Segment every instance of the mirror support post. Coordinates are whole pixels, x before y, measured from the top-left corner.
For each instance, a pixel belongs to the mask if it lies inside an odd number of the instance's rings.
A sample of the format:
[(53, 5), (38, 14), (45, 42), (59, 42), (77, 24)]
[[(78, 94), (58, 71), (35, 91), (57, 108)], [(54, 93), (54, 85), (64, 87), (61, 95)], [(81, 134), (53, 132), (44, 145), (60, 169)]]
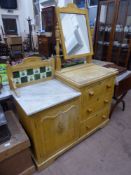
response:
[(61, 64), (60, 51), (60, 36), (58, 23), (57, 22), (56, 29), (56, 69), (57, 71), (61, 70)]
[(86, 56), (86, 61), (87, 63), (91, 63), (92, 61), (92, 56), (88, 56), (87, 58)]

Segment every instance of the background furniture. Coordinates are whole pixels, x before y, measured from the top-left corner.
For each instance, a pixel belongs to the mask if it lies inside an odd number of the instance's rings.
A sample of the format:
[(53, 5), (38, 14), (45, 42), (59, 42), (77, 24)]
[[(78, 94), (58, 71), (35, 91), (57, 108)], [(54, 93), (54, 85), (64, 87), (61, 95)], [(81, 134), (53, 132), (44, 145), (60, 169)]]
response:
[(52, 37), (48, 37), (43, 35), (39, 35), (38, 38), (38, 49), (39, 53), (41, 56), (50, 57), (51, 56), (53, 52)]
[(9, 108), (10, 104), (9, 106), (10, 101), (12, 101), (12, 95), (10, 89), (8, 85), (3, 85), (1, 90), (0, 97), (0, 103), (2, 106), (4, 111), (10, 110), (10, 106)]
[(6, 119), (7, 117), (8, 126), (12, 136), (11, 139), (7, 142), (0, 145), (0, 174), (8, 175), (12, 174), (13, 175), (24, 174), (22, 175), (31, 174), (35, 171), (35, 168), (31, 158), (31, 155), (29, 147), (30, 147), (30, 143), (28, 138), (26, 134), (18, 121), (12, 111), (8, 111), (7, 113), (6, 111)]
[(122, 73), (122, 74), (117, 76), (116, 79), (115, 87), (114, 92), (113, 98), (116, 102), (112, 105), (112, 108), (110, 114), (110, 118), (112, 114), (117, 105), (122, 102), (123, 106), (123, 112), (125, 109), (125, 103), (124, 98), (128, 92), (131, 88), (131, 73), (130, 71), (126, 71), (128, 72)]
[(15, 36), (11, 37), (7, 37), (6, 39), (6, 43), (7, 41), (8, 46), (15, 44), (22, 44), (22, 37), (20, 36)]
[(52, 34), (51, 39), (51, 43), (50, 43), (53, 50), (54, 52), (55, 43), (56, 45), (55, 33), (57, 20), (55, 11), (55, 7), (53, 6), (49, 6), (51, 7), (43, 8), (42, 11), (42, 27), (44, 31), (45, 29), (45, 32), (51, 32)]
[(9, 50), (8, 45), (0, 42), (0, 63), (7, 63), (5, 62), (9, 61), (10, 49)]
[(97, 19), (96, 23), (96, 27), (94, 43), (94, 51), (95, 53), (94, 58), (99, 60), (110, 61), (116, 63), (116, 64), (124, 67), (128, 67), (129, 59), (130, 59), (131, 45), (131, 1), (129, 0), (109, 0), (107, 1), (101, 1), (99, 2)]
[(23, 48), (22, 44), (11, 44), (10, 47), (10, 53), (11, 61), (15, 61), (22, 60), (24, 56), (23, 52)]
[(0, 144), (4, 143), (9, 140), (11, 136), (10, 132), (8, 128), (7, 120), (6, 120), (4, 112), (1, 105), (0, 106)]
[(7, 45), (3, 43), (0, 43), (0, 56), (9, 56), (9, 49)]

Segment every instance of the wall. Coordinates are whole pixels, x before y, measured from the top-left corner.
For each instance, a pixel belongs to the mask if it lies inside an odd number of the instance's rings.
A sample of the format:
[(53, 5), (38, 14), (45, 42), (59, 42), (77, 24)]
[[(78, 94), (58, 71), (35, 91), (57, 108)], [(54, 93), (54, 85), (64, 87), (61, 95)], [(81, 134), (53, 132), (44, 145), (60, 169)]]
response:
[[(33, 19), (32, 22), (34, 25), (34, 16), (33, 5), (32, 0), (17, 0), (18, 4), (18, 6), (17, 10), (12, 10), (14, 11), (9, 13), (7, 9), (1, 9), (0, 7), (0, 27), (1, 25), (3, 29), (4, 27), (3, 28), (2, 16), (6, 16), (8, 15), (10, 17), (16, 17), (17, 19), (18, 34), (23, 37), (23, 38), (27, 36), (29, 30), (28, 29), (28, 24), (26, 19), (29, 17), (32, 19)], [(0, 35), (1, 33), (1, 28), (0, 30)]]

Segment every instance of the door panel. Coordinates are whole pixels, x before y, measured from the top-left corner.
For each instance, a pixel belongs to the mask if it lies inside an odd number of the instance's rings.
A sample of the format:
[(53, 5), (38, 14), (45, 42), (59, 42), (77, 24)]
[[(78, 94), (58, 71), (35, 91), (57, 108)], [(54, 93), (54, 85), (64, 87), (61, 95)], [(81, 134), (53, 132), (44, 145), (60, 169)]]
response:
[(46, 158), (61, 150), (63, 148), (64, 148), (72, 143), (78, 138), (79, 134), (79, 130), (78, 125), (79, 121), (79, 108), (77, 105), (73, 104), (69, 106), (67, 106), (69, 107), (61, 111), (61, 109), (55, 113), (49, 114), (48, 116), (48, 114), (44, 116), (41, 119), (39, 123), (39, 129), (42, 140), (41, 140), (43, 148), (44, 148), (44, 152), (41, 152), (41, 156)]

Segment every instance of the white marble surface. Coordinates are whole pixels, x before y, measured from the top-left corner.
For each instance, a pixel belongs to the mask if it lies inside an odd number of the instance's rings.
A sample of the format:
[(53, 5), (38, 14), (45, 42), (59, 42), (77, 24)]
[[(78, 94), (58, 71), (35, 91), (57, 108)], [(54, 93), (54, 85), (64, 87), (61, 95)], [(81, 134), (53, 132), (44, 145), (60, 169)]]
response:
[(51, 107), (56, 105), (74, 98), (81, 95), (81, 93), (76, 91), (73, 89), (64, 84), (59, 81), (54, 79), (55, 80), (51, 80), (24, 87), (17, 89), (17, 91), (20, 96), (18, 98), (13, 92), (13, 95), (15, 99), (19, 104), (28, 116), (29, 116), (36, 113)]
[(0, 95), (0, 99), (7, 98), (10, 96), (11, 96), (11, 92), (9, 86), (10, 85), (4, 85), (2, 88)]
[(130, 75), (131, 75), (131, 71), (127, 71), (123, 73), (122, 74), (117, 76), (116, 79), (115, 85), (119, 85), (120, 80), (121, 81)]

